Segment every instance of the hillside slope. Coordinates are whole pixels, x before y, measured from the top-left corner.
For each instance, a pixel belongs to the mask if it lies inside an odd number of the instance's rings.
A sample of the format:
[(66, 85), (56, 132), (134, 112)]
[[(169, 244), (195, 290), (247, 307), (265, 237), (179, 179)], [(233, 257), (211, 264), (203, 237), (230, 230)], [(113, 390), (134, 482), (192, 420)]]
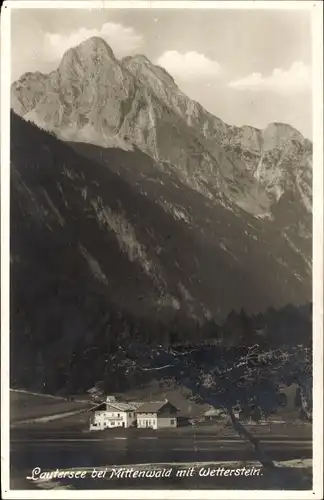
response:
[[(276, 123), (262, 131), (248, 127), (231, 127), (212, 115), (182, 93), (170, 75), (140, 55), (118, 61), (104, 40), (93, 38), (66, 52), (57, 70), (47, 75), (29, 72), (12, 85), (11, 144), (11, 284), (12, 378), (18, 385), (41, 390), (66, 386), (72, 390), (79, 386), (85, 387), (118, 369), (109, 361), (121, 338), (158, 343), (175, 335), (186, 340), (190, 335), (205, 336), (205, 331), (196, 327), (212, 320), (221, 325), (231, 311), (243, 309), (249, 314), (290, 305), (296, 306), (311, 302), (312, 211), (311, 207), (312, 145), (290, 126)], [(280, 334), (303, 338), (304, 329), (296, 335), (295, 322), (290, 330), (282, 320)]]
[[(138, 313), (181, 309), (194, 316), (219, 315), (224, 317), (230, 310), (244, 308), (248, 311), (259, 311), (271, 305), (278, 306), (306, 302), (310, 293), (308, 271), (301, 256), (292, 249), (279, 229), (269, 221), (258, 220), (242, 211), (234, 213), (221, 206), (216, 207), (202, 195), (179, 182), (176, 178), (162, 173), (152, 165), (153, 160), (139, 150), (130, 152), (116, 149), (96, 149), (91, 155), (101, 161), (90, 161), (79, 155), (68, 146), (12, 114), (12, 235), (12, 260), (16, 251), (25, 253), (36, 268), (43, 265), (49, 267), (55, 279), (84, 280), (83, 287), (88, 288), (87, 280), (92, 278), (116, 304)], [(38, 273), (40, 282), (48, 272)]]

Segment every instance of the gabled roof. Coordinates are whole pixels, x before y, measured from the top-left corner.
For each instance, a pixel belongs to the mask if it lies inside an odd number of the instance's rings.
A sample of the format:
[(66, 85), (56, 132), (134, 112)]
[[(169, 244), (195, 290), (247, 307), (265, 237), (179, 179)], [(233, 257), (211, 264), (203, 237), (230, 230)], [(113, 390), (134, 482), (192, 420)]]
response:
[(144, 403), (140, 402), (110, 402), (100, 402), (92, 407), (88, 410), (86, 411), (92, 411), (96, 409), (97, 410), (104, 411), (108, 408), (112, 408), (113, 410), (122, 411), (136, 411), (136, 409)]
[(92, 411), (96, 409), (98, 411), (99, 409), (103, 409), (102, 410), (106, 408), (106, 404), (105, 402), (101, 402), (96, 404), (95, 405), (88, 409), (87, 408), (87, 412)]
[[(106, 409), (109, 409), (106, 411), (113, 411), (115, 410), (123, 412), (134, 411), (142, 413), (155, 413), (162, 409), (165, 405), (170, 404), (168, 405), (174, 406), (170, 402), (163, 400), (165, 401), (141, 402), (103, 402), (99, 403), (86, 411), (96, 410), (95, 409), (103, 411)], [(177, 411), (179, 410), (174, 407)]]
[(113, 403), (108, 402), (107, 405), (107, 407), (111, 407), (117, 410), (122, 411), (135, 411), (138, 407), (142, 405), (142, 403), (130, 402), (111, 402)]
[(222, 408), (211, 408), (205, 412), (204, 415), (207, 416), (217, 416), (221, 414), (226, 413), (226, 411)]
[(167, 401), (157, 401), (153, 402), (148, 402), (144, 403), (137, 409), (137, 413), (155, 413), (162, 409), (165, 405), (169, 405), (173, 406), (172, 404)]

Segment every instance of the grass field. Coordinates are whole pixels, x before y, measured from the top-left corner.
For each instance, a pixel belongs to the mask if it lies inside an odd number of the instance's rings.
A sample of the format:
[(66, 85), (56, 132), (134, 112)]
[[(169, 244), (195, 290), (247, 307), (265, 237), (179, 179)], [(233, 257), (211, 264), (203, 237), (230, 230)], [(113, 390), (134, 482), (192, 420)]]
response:
[(65, 399), (40, 394), (38, 395), (22, 391), (10, 390), (10, 420), (12, 423), (25, 420), (47, 416), (89, 408), (91, 404), (90, 402), (85, 402), (69, 401)]
[[(215, 423), (211, 422), (205, 425), (189, 426), (178, 427), (174, 429), (161, 429), (158, 431), (149, 429), (123, 428), (107, 429), (99, 431), (90, 431), (89, 427), (90, 413), (86, 411), (71, 416), (47, 422), (31, 422), (22, 426), (17, 426), (33, 432), (44, 431), (45, 428), (48, 433), (62, 432), (82, 433), (91, 434), (91, 437), (103, 439), (113, 437), (134, 438), (144, 436), (152, 436), (161, 438), (173, 436), (175, 438), (180, 437), (189, 438), (193, 436), (211, 436), (221, 439), (231, 438), (238, 439), (239, 437), (237, 433), (232, 426), (227, 426), (222, 423)], [(305, 439), (312, 440), (312, 426), (309, 424), (292, 424), (273, 424), (269, 427), (268, 425), (250, 425), (246, 427), (250, 432), (261, 439), (281, 438), (284, 439)]]
[[(94, 404), (89, 395), (75, 395), (73, 401), (58, 397), (21, 391), (10, 390), (10, 419), (12, 424), (25, 420), (65, 413), (91, 408)], [(132, 401), (168, 400), (179, 410), (179, 414), (194, 417), (200, 417), (210, 406), (198, 404), (191, 400), (189, 391), (180, 386), (161, 384), (153, 380), (150, 384), (131, 391), (118, 394), (114, 394), (117, 400)], [(310, 423), (299, 421), (293, 418), (288, 408), (286, 417), (287, 423), (271, 423), (271, 426), (262, 426), (254, 425), (248, 428), (255, 434), (292, 435), (298, 435), (312, 438), (312, 427)], [(72, 415), (60, 420), (48, 422), (48, 426), (52, 428), (61, 429), (68, 427), (85, 430), (89, 430), (89, 412)], [(211, 423), (205, 425), (193, 427), (200, 432), (209, 432), (226, 435), (233, 432), (231, 426), (227, 431), (223, 423)], [(186, 433), (194, 428), (190, 427), (179, 428), (176, 432)], [(284, 415), (275, 414), (271, 419), (280, 421)], [(111, 430), (107, 432), (115, 432)]]

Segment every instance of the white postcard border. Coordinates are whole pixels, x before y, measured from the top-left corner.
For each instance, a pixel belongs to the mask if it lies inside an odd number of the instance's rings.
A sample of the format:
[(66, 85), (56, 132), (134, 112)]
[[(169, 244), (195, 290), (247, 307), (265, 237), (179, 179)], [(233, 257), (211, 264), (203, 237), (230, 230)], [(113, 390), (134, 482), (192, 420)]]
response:
[[(323, 120), (322, 116), (323, 104), (323, 3), (319, 1), (166, 1), (121, 1), (117, 0), (105, 1), (17, 1), (6, 1), (2, 6), (1, 17), (1, 290), (1, 373), (2, 377), (1, 390), (1, 461), (3, 498), (13, 499), (24, 498), (29, 499), (44, 498), (76, 498), (149, 499), (153, 496), (157, 499), (211, 499), (215, 498), (234, 499), (274, 499), (321, 499), (323, 494), (323, 259)], [(263, 9), (308, 10), (312, 12), (313, 36), (313, 230), (313, 344), (314, 348), (313, 439), (313, 453), (314, 457), (313, 474), (313, 491), (217, 490), (74, 490), (35, 491), (31, 490), (10, 490), (9, 481), (9, 341), (10, 319), (9, 315), (10, 265), (10, 250), (9, 245), (10, 223), (10, 75), (11, 68), (10, 49), (10, 38), (11, 10), (20, 9), (48, 9), (46, 8), (65, 9), (130, 9)]]

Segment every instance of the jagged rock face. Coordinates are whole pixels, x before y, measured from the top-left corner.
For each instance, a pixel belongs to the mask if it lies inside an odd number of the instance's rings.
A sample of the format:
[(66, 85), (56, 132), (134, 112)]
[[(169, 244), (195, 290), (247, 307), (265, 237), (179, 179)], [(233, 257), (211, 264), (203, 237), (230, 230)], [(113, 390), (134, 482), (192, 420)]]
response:
[(262, 131), (254, 128), (245, 126), (241, 128), (233, 127), (223, 142), (226, 149), (232, 149), (241, 155), (248, 170), (252, 172), (255, 179), (266, 188), (272, 204), (277, 203), (285, 192), (291, 191), (300, 196), (300, 200), (307, 212), (312, 212), (312, 144), (291, 126), (279, 123), (272, 123)]
[[(164, 69), (154, 65), (144, 56), (127, 57), (118, 62), (112, 50), (102, 39), (94, 37), (67, 51), (57, 70), (47, 75), (39, 73), (28, 73), (12, 84), (12, 108), (16, 113), (46, 129), (55, 132), (60, 138), (73, 143), (86, 143), (103, 147), (119, 147), (126, 151), (138, 148), (154, 159), (152, 166), (154, 170), (173, 178), (202, 195), (217, 208), (225, 208), (240, 218), (243, 211), (259, 219), (272, 221), (276, 228), (280, 229), (295, 252), (301, 255), (308, 269), (311, 264), (312, 159), (312, 144), (289, 125), (274, 123), (262, 130), (247, 126), (240, 127), (230, 126), (208, 112), (199, 104), (182, 93), (171, 76)], [(141, 172), (141, 179), (156, 175), (153, 171)]]
[[(93, 38), (67, 51), (63, 57), (58, 69), (47, 76), (43, 75), (26, 75), (18, 82), (13, 85), (13, 93), (14, 97), (12, 107), (17, 113), (46, 129), (57, 132), (62, 138), (70, 140), (85, 140), (92, 143), (105, 145), (109, 145), (109, 139), (118, 133), (124, 116), (134, 96), (135, 88), (133, 78), (123, 70), (121, 66), (106, 43), (99, 38)], [(33, 97), (33, 90), (37, 92)]]
[(53, 131), (65, 140), (85, 142), (106, 147), (115, 146), (130, 149), (133, 144), (157, 160), (159, 168), (164, 169), (166, 163), (177, 175), (180, 180), (208, 197), (232, 209), (237, 206), (256, 216), (272, 217), (272, 205), (277, 202), (286, 191), (292, 189), (299, 195), (308, 212), (311, 206), (311, 144), (289, 125), (271, 124), (263, 131), (246, 126), (241, 128), (229, 126), (208, 112), (199, 104), (182, 93), (171, 76), (162, 68), (153, 64), (144, 56), (127, 57), (120, 61), (116, 59), (110, 47), (100, 38), (94, 37), (67, 51), (57, 70), (47, 75), (28, 73), (12, 85), (12, 107), (14, 111), (44, 128)]

